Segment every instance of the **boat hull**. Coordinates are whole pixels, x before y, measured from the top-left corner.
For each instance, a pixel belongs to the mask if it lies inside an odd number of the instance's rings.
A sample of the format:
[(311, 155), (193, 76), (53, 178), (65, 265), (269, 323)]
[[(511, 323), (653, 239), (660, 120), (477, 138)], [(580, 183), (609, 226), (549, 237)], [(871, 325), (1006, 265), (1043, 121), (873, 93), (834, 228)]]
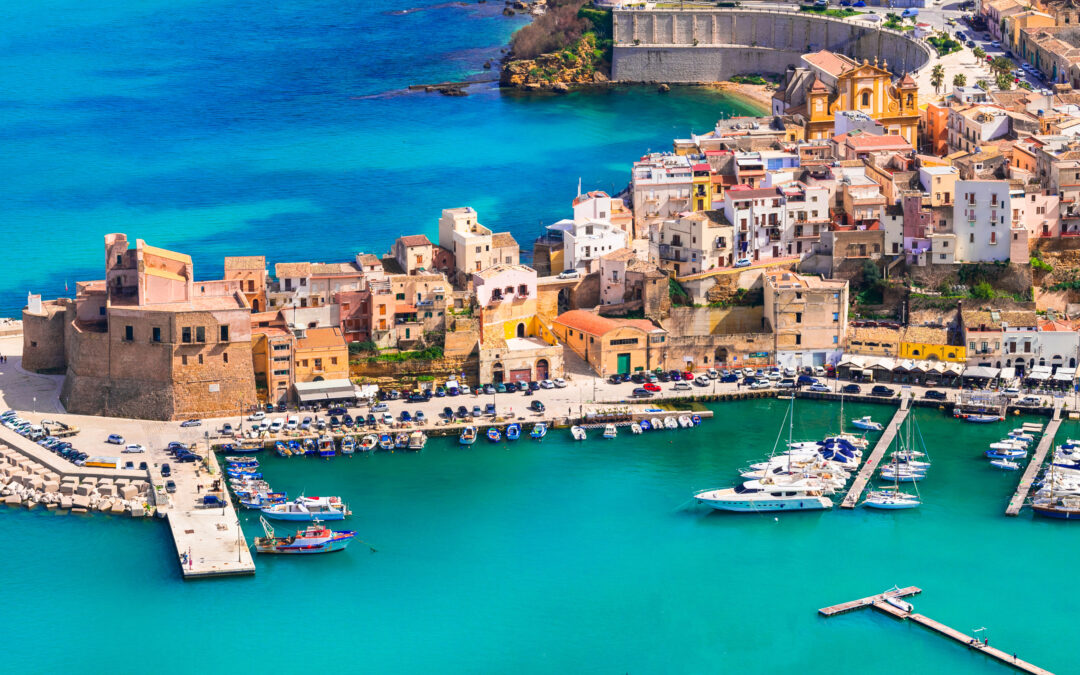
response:
[(704, 504), (715, 510), (748, 513), (783, 511), (818, 510), (830, 509), (834, 505), (828, 498), (818, 497), (769, 498), (757, 500), (741, 499), (724, 499), (720, 500), (701, 497), (697, 497), (698, 503)]
[(255, 539), (255, 546), (258, 553), (297, 555), (304, 555), (335, 552), (344, 550), (355, 536), (354, 532), (343, 531), (335, 532), (333, 537), (326, 541), (308, 545), (289, 544), (288, 538), (277, 538), (259, 537)]
[(1070, 520), (1080, 520), (1080, 511), (1059, 509), (1042, 506), (1032, 506), (1034, 513), (1039, 516), (1048, 518)]
[(302, 513), (304, 512), (291, 512), (275, 511), (263, 508), (261, 512), (266, 518), (276, 520), (300, 522), (308, 522), (316, 520), (323, 521), (328, 521), (343, 520), (345, 516), (343, 512), (334, 510), (328, 511)]

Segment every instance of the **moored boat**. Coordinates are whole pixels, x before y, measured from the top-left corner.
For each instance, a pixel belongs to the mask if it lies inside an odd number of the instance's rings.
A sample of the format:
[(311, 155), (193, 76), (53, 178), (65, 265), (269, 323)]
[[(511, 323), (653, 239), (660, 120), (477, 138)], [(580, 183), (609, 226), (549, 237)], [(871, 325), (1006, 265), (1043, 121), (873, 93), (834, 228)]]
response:
[(383, 450), (394, 450), (394, 443), (393, 439), (390, 434), (386, 433), (382, 433), (379, 437), (378, 446)]
[(521, 430), (521, 425), (515, 422), (507, 426), (506, 431), (506, 438), (511, 441), (518, 440), (520, 436)]
[(531, 438), (539, 440), (543, 439), (547, 432), (547, 425), (541, 422), (535, 424), (530, 432)]
[(487, 439), (490, 441), (488, 442), (497, 443), (501, 441), (501, 433), (498, 428), (493, 427), (489, 427), (486, 433)]
[(240, 503), (244, 508), (251, 509), (261, 509), (268, 506), (284, 503), (287, 499), (287, 493), (283, 492), (276, 493), (268, 492), (262, 492), (260, 493), (248, 495), (240, 499)]
[(255, 457), (232, 456), (226, 456), (225, 460), (227, 464), (232, 467), (243, 468), (255, 468), (259, 466), (259, 462)]
[(261, 512), (270, 519), (297, 521), (326, 520), (342, 520), (350, 513), (344, 504), (335, 498), (307, 498), (301, 497), (294, 501), (277, 504), (262, 508)]
[(350, 455), (355, 453), (356, 449), (355, 440), (350, 436), (344, 436), (341, 441), (340, 447), (343, 455)]
[(675, 417), (666, 417), (663, 421), (664, 427), (667, 429), (677, 429), (679, 425)]
[(427, 441), (427, 437), (425, 433), (421, 431), (415, 431), (410, 434), (408, 449), (418, 451), (423, 449), (425, 446)]
[(471, 445), (475, 443), (477, 432), (475, 427), (471, 426), (467, 426), (461, 430), (459, 437), (459, 443), (463, 445)]
[(639, 424), (640, 429), (644, 432), (645, 431), (650, 431), (653, 427), (652, 423), (647, 419), (643, 419)]
[(679, 415), (678, 420), (679, 426), (683, 428), (689, 428), (693, 426), (693, 423), (688, 415)]
[(587, 439), (587, 434), (584, 428), (577, 425), (571, 426), (571, 434), (573, 439), (577, 441), (583, 441)]
[(865, 507), (887, 510), (895, 510), (913, 508), (918, 507), (921, 503), (919, 497), (894, 489), (883, 489), (869, 491), (863, 503)]
[(698, 426), (700, 425), (702, 420), (701, 416), (697, 414), (693, 414), (690, 418), (694, 426)]
[(642, 433), (642, 429), (638, 422), (632, 422), (630, 426), (631, 433), (636, 435)]
[(394, 440), (394, 445), (395, 449), (405, 449), (408, 447), (409, 437), (408, 433), (404, 432), (400, 432), (395, 435)]
[(273, 529), (265, 519), (260, 517), (264, 530), (265, 536), (254, 538), (256, 551), (260, 553), (291, 554), (310, 554), (334, 552), (344, 550), (356, 534), (352, 531), (334, 531), (321, 525), (318, 521), (293, 535), (286, 537), (276, 537)]
[(997, 415), (983, 414), (957, 414), (956, 416), (960, 417), (965, 421), (973, 423), (989, 423), (1003, 421), (1004, 418)]
[(604, 426), (603, 438), (608, 439), (613, 439), (617, 437), (617, 427), (613, 424), (608, 424)]
[(1011, 460), (1002, 458), (1003, 459), (995, 459), (990, 462), (991, 465), (997, 468), (1010, 471), (1015, 471), (1020, 469), (1020, 465), (1016, 462)]
[(880, 431), (884, 428), (881, 424), (872, 420), (871, 416), (865, 416), (851, 421), (852, 426), (863, 430), (874, 431)]
[(317, 447), (319, 456), (325, 458), (333, 457), (336, 453), (333, 438), (327, 435), (323, 435), (319, 437)]
[(282, 441), (275, 441), (275, 450), (279, 456), (286, 457), (292, 455), (287, 445)]
[(360, 452), (366, 452), (373, 451), (376, 447), (378, 443), (378, 437), (373, 434), (367, 434), (362, 439), (359, 445)]

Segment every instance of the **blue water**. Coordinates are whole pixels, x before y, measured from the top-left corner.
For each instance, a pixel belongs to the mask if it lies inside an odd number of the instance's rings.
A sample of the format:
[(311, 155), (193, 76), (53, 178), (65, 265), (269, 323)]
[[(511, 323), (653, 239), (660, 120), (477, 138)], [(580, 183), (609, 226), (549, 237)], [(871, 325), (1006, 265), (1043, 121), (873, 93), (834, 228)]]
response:
[[(816, 608), (879, 592), (895, 584), (921, 586), (917, 610), (966, 632), (983, 626), (992, 643), (1058, 673), (1078, 672), (1072, 645), (1064, 636), (1076, 615), (1068, 584), (1077, 534), (1075, 524), (1002, 515), (1018, 476), (990, 469), (980, 451), (1012, 425), (966, 425), (927, 408), (915, 411), (934, 465), (920, 488), (925, 504), (919, 510), (891, 513), (864, 510), (737, 516), (704, 511), (687, 503), (692, 491), (734, 481), (738, 468), (769, 454), (785, 410), (783, 402), (760, 400), (716, 406), (717, 418), (697, 429), (574, 443), (566, 430), (554, 430), (543, 442), (485, 443), (464, 450), (450, 439), (433, 439), (423, 452), (318, 459), (263, 457), (263, 470), (276, 488), (345, 496), (355, 514), (346, 524), (379, 550), (373, 554), (357, 541), (344, 553), (304, 559), (262, 556), (252, 578), (187, 583), (180, 581), (166, 526), (158, 521), (66, 516), (18, 510), (0, 511), (0, 538), (10, 544), (0, 562), (11, 618), (5, 624), (4, 672), (115, 672), (236, 673), (278, 662), (280, 671), (604, 673), (1003, 673), (1007, 670), (927, 631), (866, 611), (823, 620)], [(795, 435), (811, 438), (837, 428), (838, 409), (822, 403), (799, 403)], [(845, 416), (889, 417), (891, 407), (848, 405)], [(248, 536), (260, 530), (254, 518), (244, 516)], [(1076, 436), (1080, 428), (1069, 422), (1061, 434)]]
[(489, 227), (511, 231), (527, 250), (542, 225), (566, 216), (580, 176), (586, 189), (619, 189), (628, 182), (630, 163), (648, 149), (670, 149), (671, 138), (707, 128), (721, 115), (747, 111), (745, 104), (711, 92), (680, 90), (662, 96), (649, 87), (565, 96), (508, 94), (493, 86), (473, 87), (465, 99), (404, 91), (407, 85), (485, 77), (483, 62), (496, 59), (523, 17), (502, 17), (498, 2), (422, 4), (425, 0), (369, 0), (353, 3), (318, 0), (169, 0), (104, 0), (100, 2), (46, 0), (0, 6), (0, 142), (0, 216), (9, 246), (20, 254), (0, 281), (0, 315), (17, 314), (28, 290), (55, 297), (77, 279), (101, 277), (103, 234), (118, 231), (193, 254), (199, 278), (219, 276), (224, 255), (263, 254), (271, 260), (349, 260), (359, 249), (382, 254), (401, 233), (424, 232), (435, 238), (440, 210), (472, 204)]

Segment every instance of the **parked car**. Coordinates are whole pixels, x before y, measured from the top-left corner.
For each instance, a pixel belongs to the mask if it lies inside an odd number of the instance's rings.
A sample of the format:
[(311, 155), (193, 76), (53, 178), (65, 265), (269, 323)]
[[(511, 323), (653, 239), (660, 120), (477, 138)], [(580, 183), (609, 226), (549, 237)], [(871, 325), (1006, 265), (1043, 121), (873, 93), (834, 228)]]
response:
[(197, 419), (190, 419), (182, 422), (180, 426), (184, 428), (191, 427), (196, 427), (202, 424), (201, 420)]
[(826, 369), (821, 366), (817, 366), (813, 368), (813, 374), (817, 377), (826, 377)]
[(556, 388), (566, 388), (568, 385), (565, 379), (560, 377), (561, 378), (555, 378), (552, 382)]
[(118, 434), (111, 434), (107, 437), (106, 442), (111, 444), (122, 445), (125, 443), (124, 437)]
[(670, 382), (671, 378), (669, 374), (665, 371), (660, 371), (657, 375), (657, 379), (661, 382)]
[(394, 419), (392, 415), (388, 413), (382, 413), (381, 422), (386, 425), (391, 425), (394, 423)]
[(496, 393), (495, 387), (491, 384), (487, 384), (483, 386), (483, 392), (488, 395), (492, 395)]
[(580, 273), (576, 270), (566, 270), (559, 273), (557, 276), (558, 279), (575, 279), (580, 278)]
[(693, 384), (700, 387), (706, 387), (711, 384), (711, 380), (705, 375), (699, 375), (693, 379)]
[(1023, 397), (1017, 402), (1019, 405), (1030, 406), (1041, 406), (1042, 402), (1041, 398), (1037, 396), (1028, 395)]
[(285, 423), (283, 419), (279, 418), (274, 418), (270, 424), (269, 429), (271, 433), (280, 433), (284, 428)]
[(505, 385), (506, 393), (516, 393), (519, 389), (518, 383), (513, 382), (507, 382)]
[(474, 405), (471, 412), (473, 417), (479, 417), (483, 415), (483, 409), (478, 405)]
[(454, 386), (451, 386), (447, 388), (446, 392), (448, 396), (455, 397), (461, 393), (458, 387)]
[(673, 386), (673, 390), (678, 391), (691, 390), (691, 385), (684, 381), (677, 381)]
[(734, 266), (736, 268), (748, 267), (751, 266), (752, 262), (750, 258), (744, 258), (740, 258), (735, 261)]
[[(755, 390), (767, 389), (773, 386), (771, 382), (767, 380), (757, 380), (755, 379), (748, 384), (750, 389)], [(747, 379), (753, 379), (752, 377)]]
[(540, 388), (539, 383), (538, 383), (534, 381), (527, 382), (529, 390), (533, 391), (534, 392), (539, 390)]
[(721, 376), (718, 380), (722, 383), (735, 383), (739, 381), (739, 377), (733, 373), (729, 373)]
[(417, 411), (414, 416), (414, 421), (418, 423), (418, 424), (422, 424), (426, 422), (426, 417), (422, 411)]
[(861, 387), (857, 384), (852, 383), (846, 385), (842, 388), (842, 392), (846, 394), (861, 394)]
[(457, 416), (462, 418), (467, 417), (469, 413), (468, 409), (464, 406), (458, 406), (456, 413)]
[(530, 402), (530, 409), (535, 412), (539, 413), (543, 413), (545, 410), (545, 405), (540, 401), (535, 399)]
[(442, 415), (445, 419), (449, 420), (454, 417), (454, 412), (452, 408), (448, 406), (443, 408)]
[(713, 379), (718, 379), (720, 374), (715, 368), (709, 368), (705, 374), (708, 378)]
[(785, 378), (779, 382), (776, 386), (783, 388), (788, 388), (790, 389), (795, 387), (795, 380), (791, 378)]
[(507, 388), (505, 384), (500, 382), (495, 385), (495, 389), (497, 393), (505, 393), (507, 392)]
[(544, 379), (539, 382), (540, 387), (546, 389), (551, 389), (555, 388), (554, 383), (549, 379)]
[(827, 393), (831, 391), (827, 385), (816, 382), (809, 386), (808, 390), (812, 392)]
[(1009, 387), (1002, 390), (1002, 396), (1009, 398), (1014, 398), (1019, 397), (1020, 393), (1019, 389), (1015, 387)]
[(894, 396), (895, 392), (894, 390), (886, 386), (882, 385), (875, 385), (870, 392), (872, 396), (886, 397), (890, 397)]
[(485, 406), (484, 413), (492, 416), (496, 415), (496, 407), (494, 403), (487, 403)]
[(797, 379), (797, 384), (800, 386), (807, 386), (815, 384), (818, 384), (818, 382), (814, 377), (807, 375), (799, 375)]
[(652, 397), (653, 393), (647, 389), (643, 387), (638, 387), (633, 389), (631, 396), (637, 398), (645, 398)]
[(935, 400), (946, 400), (947, 396), (945, 393), (937, 390), (927, 390), (924, 395), (925, 398)]
[(230, 435), (234, 433), (234, 429), (230, 423), (224, 423), (221, 429), (221, 435)]
[(299, 425), (299, 430), (307, 430), (311, 427), (312, 423), (312, 418), (309, 416), (305, 416), (301, 421)]
[(175, 493), (177, 488), (175, 482), (171, 479), (166, 481), (165, 488), (168, 493)]
[(140, 444), (127, 444), (122, 451), (124, 453), (141, 453), (145, 452), (145, 448)]
[(371, 411), (375, 413), (380, 413), (389, 411), (389, 406), (385, 403), (377, 403), (371, 407)]
[(412, 417), (410, 413), (406, 410), (401, 410), (399, 417), (400, 421), (404, 422), (408, 422), (412, 421)]
[(637, 384), (641, 384), (645, 382), (646, 378), (644, 374), (639, 372), (635, 372), (631, 377), (631, 381)]
[(661, 391), (661, 387), (658, 385), (650, 382), (644, 384), (642, 388), (650, 392), (657, 392)]
[(266, 416), (264, 411), (259, 410), (253, 413), (247, 417), (247, 421), (260, 421)]
[(161, 476), (166, 477), (171, 476), (171, 466), (167, 463), (163, 463), (160, 470)]
[(459, 390), (462, 395), (466, 395), (472, 392), (470, 388), (467, 384), (460, 383), (458, 387)]

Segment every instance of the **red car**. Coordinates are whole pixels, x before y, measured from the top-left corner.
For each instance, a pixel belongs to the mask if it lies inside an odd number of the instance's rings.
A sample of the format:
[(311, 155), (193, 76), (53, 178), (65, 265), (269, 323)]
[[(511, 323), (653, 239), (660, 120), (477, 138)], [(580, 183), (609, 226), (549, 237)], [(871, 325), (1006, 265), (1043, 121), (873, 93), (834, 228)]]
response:
[(693, 373), (688, 371), (682, 373), (682, 379), (688, 381), (692, 381), (695, 377)]
[(641, 386), (646, 390), (652, 392), (661, 392), (661, 387), (654, 383), (650, 382), (646, 382)]

